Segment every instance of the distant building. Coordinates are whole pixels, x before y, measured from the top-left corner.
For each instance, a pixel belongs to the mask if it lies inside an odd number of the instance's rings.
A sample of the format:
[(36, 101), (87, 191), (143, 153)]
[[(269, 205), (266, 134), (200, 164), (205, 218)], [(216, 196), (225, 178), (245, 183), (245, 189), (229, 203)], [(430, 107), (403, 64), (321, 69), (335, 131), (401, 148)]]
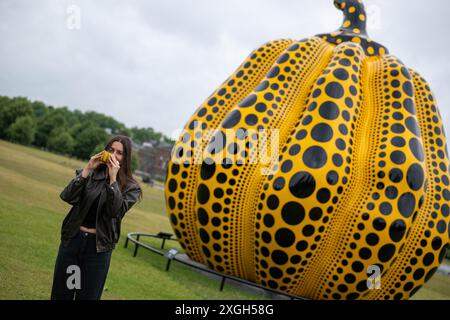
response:
[(149, 177), (150, 175), (151, 179), (164, 180), (166, 175), (167, 165), (170, 158), (171, 152), (173, 146), (167, 143), (159, 141), (148, 141), (140, 145), (133, 145), (134, 150), (138, 155), (139, 159), (138, 172), (144, 177)]

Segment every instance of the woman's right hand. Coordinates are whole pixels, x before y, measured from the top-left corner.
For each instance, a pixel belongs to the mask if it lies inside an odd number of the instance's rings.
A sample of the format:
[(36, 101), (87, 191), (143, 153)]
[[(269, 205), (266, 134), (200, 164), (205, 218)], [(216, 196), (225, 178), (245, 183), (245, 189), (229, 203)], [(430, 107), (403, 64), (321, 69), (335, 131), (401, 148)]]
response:
[(101, 154), (104, 152), (102, 151), (92, 156), (83, 171), (88, 174), (86, 176), (93, 170), (97, 168), (102, 162), (100, 161), (101, 157)]

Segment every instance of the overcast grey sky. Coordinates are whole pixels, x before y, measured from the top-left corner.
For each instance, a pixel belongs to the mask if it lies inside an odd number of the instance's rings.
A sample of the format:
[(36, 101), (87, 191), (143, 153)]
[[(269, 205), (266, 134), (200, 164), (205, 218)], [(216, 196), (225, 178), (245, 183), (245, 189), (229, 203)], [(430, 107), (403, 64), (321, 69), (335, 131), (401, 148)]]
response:
[[(254, 48), (267, 41), (282, 38), (302, 39), (319, 33), (337, 30), (343, 17), (330, 0), (130, 0), (125, 1), (113, 0), (0, 0), (0, 95), (24, 96), (56, 106), (66, 106), (70, 109), (92, 110), (110, 115), (129, 126), (151, 127), (170, 136), (178, 129), (182, 128), (192, 113), (239, 65)], [(368, 32), (372, 39), (383, 44), (409, 67), (421, 73), (429, 82), (437, 98), (446, 129), (450, 134), (450, 61), (449, 57), (450, 5), (449, 0), (364, 0), (369, 16)], [(71, 8), (80, 9), (80, 29), (76, 28), (76, 12)]]

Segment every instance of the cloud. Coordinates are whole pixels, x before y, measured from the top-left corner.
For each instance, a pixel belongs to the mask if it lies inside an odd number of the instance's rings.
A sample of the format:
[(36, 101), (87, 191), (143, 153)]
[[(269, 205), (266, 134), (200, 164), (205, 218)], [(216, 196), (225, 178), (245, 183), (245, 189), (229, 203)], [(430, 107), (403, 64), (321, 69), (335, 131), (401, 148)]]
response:
[[(7, 0), (0, 3), (0, 35), (2, 42), (0, 49), (0, 94), (12, 96), (26, 96), (33, 100), (40, 100), (55, 106), (67, 106), (71, 109), (93, 110), (110, 115), (129, 126), (151, 127), (168, 135), (182, 127), (194, 111), (239, 65), (254, 48), (267, 41), (282, 38), (300, 39), (337, 29), (343, 19), (330, 0), (305, 1), (293, 0), (276, 1), (272, 0), (188, 0), (114, 1), (98, 0), (45, 0), (41, 1)], [(369, 18), (369, 33), (372, 39), (385, 45), (408, 66), (418, 71), (429, 81), (438, 101), (445, 122), (446, 132), (450, 132), (449, 94), (447, 89), (450, 83), (450, 64), (447, 54), (449, 48), (447, 30), (450, 30), (450, 6), (446, 0), (435, 0), (427, 3), (417, 0), (365, 0), (366, 5), (372, 14)], [(68, 9), (73, 4), (81, 9), (81, 30), (67, 29)]]

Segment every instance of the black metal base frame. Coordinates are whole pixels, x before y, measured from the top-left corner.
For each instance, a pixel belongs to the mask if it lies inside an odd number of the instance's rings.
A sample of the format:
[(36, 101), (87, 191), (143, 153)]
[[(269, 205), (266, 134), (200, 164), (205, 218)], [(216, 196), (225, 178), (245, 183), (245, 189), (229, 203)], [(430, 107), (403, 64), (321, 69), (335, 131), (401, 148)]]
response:
[[(292, 300), (310, 300), (308, 299), (292, 295), (276, 290), (268, 288), (250, 281), (246, 280), (223, 273), (215, 271), (204, 266), (200, 266), (189, 259), (181, 259), (176, 256), (176, 253), (171, 259), (167, 255), (167, 251), (163, 251), (166, 241), (179, 241), (175, 238), (172, 238), (171, 234), (161, 232), (157, 234), (144, 233), (138, 232), (128, 233), (124, 247), (127, 248), (129, 241), (133, 242), (135, 244), (133, 257), (136, 257), (138, 252), (139, 247), (143, 247), (143, 248), (167, 258), (166, 272), (170, 270), (170, 265), (172, 260), (195, 269), (196, 269), (213, 274), (221, 278), (220, 291), (223, 291), (226, 279), (229, 279), (241, 283), (250, 287), (261, 289), (267, 292), (274, 293), (288, 298)], [(141, 242), (140, 237), (151, 237), (163, 240), (162, 241), (161, 248), (157, 249)]]

